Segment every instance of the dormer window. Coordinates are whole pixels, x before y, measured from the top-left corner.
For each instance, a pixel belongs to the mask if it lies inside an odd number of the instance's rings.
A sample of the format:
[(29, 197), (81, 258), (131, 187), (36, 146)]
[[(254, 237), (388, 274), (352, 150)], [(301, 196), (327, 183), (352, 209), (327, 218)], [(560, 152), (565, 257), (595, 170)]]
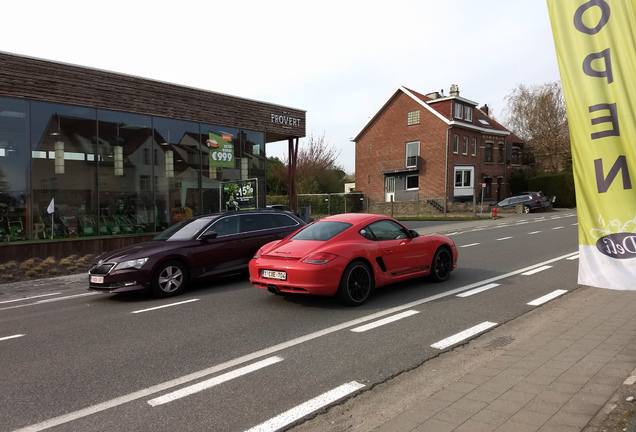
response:
[(472, 122), (472, 107), (465, 107), (465, 120), (469, 122)]
[(454, 117), (457, 119), (463, 119), (463, 105), (458, 103), (455, 103), (454, 106), (455, 114), (454, 112)]

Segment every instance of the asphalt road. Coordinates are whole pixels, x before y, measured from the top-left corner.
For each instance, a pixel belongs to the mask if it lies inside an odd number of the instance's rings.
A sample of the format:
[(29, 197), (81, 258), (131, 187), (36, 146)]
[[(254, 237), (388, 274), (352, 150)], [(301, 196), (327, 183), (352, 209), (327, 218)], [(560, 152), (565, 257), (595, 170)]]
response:
[(330, 298), (274, 295), (252, 287), (243, 275), (200, 285), (178, 297), (159, 300), (142, 295), (106, 295), (87, 292), (83, 283), (72, 284), (61, 291), (48, 290), (43, 282), (31, 296), (4, 297), (0, 304), (0, 367), (3, 390), (0, 395), (0, 431), (94, 431), (119, 430), (187, 431), (203, 430), (226, 431), (281, 430), (323, 406), (364, 391), (453, 348), (453, 341), (442, 343), (446, 338), (473, 328), (473, 336), (517, 317), (541, 305), (528, 304), (560, 289), (576, 287), (577, 268), (576, 253), (578, 249), (576, 212), (561, 212), (511, 216), (502, 220), (420, 227), (419, 232), (447, 232), (459, 246), (459, 267), (444, 284), (436, 284), (420, 279), (376, 290), (367, 304), (356, 308), (343, 307)]

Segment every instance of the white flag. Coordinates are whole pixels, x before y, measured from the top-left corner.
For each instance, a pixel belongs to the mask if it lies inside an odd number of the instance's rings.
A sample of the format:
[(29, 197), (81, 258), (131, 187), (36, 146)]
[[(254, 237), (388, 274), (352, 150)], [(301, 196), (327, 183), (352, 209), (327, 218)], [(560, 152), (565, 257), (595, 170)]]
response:
[(50, 203), (47, 208), (48, 215), (54, 213), (55, 209), (54, 204), (54, 198), (52, 198)]

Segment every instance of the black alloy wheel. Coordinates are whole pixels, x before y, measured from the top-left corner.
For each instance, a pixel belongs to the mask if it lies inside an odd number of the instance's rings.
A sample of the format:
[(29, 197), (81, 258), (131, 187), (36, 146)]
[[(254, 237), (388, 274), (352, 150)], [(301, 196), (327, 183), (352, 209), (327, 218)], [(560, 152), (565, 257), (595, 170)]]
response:
[(158, 297), (168, 297), (177, 295), (185, 288), (187, 281), (187, 271), (184, 265), (177, 261), (168, 261), (161, 264), (154, 273), (152, 281), (152, 294)]
[(438, 249), (435, 253), (431, 266), (430, 278), (436, 282), (441, 282), (446, 280), (449, 276), (451, 272), (452, 268), (452, 256), (450, 251), (448, 247), (443, 246)]
[(343, 273), (337, 295), (341, 302), (347, 305), (354, 306), (358, 306), (362, 304), (366, 301), (374, 287), (374, 280), (371, 268), (364, 261), (353, 261), (348, 265)]

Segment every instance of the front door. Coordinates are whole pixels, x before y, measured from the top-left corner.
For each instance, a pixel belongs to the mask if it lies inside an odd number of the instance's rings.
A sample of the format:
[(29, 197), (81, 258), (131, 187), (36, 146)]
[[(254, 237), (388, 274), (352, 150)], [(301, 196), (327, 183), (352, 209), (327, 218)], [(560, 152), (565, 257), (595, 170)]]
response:
[(390, 202), (394, 201), (395, 191), (395, 177), (386, 177), (385, 180), (385, 200), (386, 202)]

